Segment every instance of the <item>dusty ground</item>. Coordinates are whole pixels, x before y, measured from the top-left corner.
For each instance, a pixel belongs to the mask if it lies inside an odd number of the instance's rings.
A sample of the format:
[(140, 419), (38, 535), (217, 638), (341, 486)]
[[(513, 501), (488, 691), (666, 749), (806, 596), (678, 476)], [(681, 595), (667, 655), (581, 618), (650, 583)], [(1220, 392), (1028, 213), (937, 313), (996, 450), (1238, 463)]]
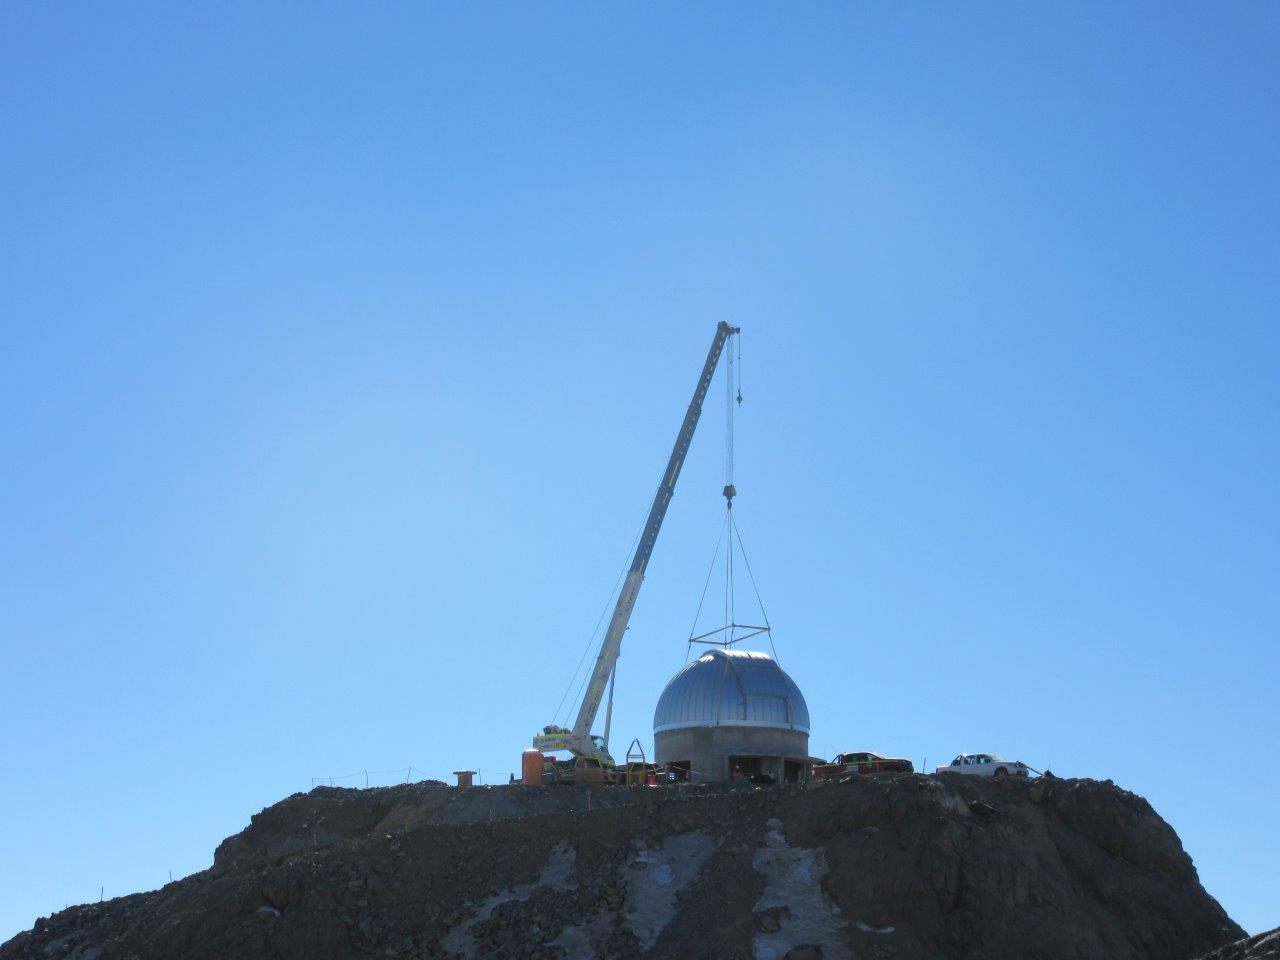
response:
[(320, 960), (366, 956), (419, 960), (453, 958), (722, 958), (800, 960), (855, 958), (1129, 958), (1190, 960), (1244, 935), (1204, 890), (1174, 831), (1141, 798), (1108, 784), (1085, 780), (989, 781), (974, 777), (887, 775), (804, 787), (456, 788), (416, 785), (370, 790), (318, 788), (270, 807), (217, 849), (213, 868), (157, 891), (62, 911), (0, 947), (0, 960), (90, 960), (148, 958)]

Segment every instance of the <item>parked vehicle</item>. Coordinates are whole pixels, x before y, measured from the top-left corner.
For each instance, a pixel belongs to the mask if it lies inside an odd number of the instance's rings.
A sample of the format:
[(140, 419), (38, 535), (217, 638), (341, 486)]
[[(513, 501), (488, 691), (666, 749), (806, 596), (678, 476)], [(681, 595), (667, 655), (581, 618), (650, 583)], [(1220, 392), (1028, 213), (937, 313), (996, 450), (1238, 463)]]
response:
[(889, 772), (910, 773), (915, 771), (911, 761), (903, 758), (887, 758), (875, 753), (863, 751), (838, 754), (830, 763), (815, 765), (813, 769), (813, 779), (827, 779), (836, 778), (851, 774), (867, 774)]
[(1006, 776), (1018, 776), (1025, 777), (1029, 775), (1029, 768), (1020, 761), (1008, 760), (996, 754), (982, 753), (958, 755), (950, 764), (936, 768), (936, 773), (956, 773), (989, 776), (1000, 778)]

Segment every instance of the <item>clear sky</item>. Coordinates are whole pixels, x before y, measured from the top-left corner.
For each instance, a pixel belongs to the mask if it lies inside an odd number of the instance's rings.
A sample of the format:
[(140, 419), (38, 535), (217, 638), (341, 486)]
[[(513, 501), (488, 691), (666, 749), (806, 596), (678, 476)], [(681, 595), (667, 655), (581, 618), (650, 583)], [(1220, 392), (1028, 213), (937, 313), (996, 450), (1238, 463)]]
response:
[[(1108, 778), (1147, 797), (1179, 832), (1208, 889), (1251, 932), (1276, 925), (1279, 578), (1280, 8), (1273, 4), (868, 5), (532, 6), (5, 3), (0, 20), (0, 939), (67, 904), (144, 890), (210, 865), (213, 848), (261, 808), (326, 777), (369, 770), (372, 784), (474, 768), (503, 783), (536, 729), (551, 720), (645, 514), (717, 320), (741, 324), (743, 406), (737, 428), (737, 516), (785, 666), (809, 699), (815, 754), (871, 748), (935, 765), (964, 750), (997, 751), (1064, 774)], [(619, 667), (614, 746), (651, 741), (652, 705), (679, 665), (722, 518), (723, 413), (716, 388), (650, 567)]]

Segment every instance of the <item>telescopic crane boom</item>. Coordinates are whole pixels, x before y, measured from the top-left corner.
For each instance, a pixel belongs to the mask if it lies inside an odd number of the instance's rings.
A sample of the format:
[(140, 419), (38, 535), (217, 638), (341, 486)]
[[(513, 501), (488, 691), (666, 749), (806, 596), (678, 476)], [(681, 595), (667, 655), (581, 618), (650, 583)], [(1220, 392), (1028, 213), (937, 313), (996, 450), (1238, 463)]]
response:
[(609, 767), (616, 766), (602, 738), (591, 736), (590, 729), (595, 721), (606, 686), (617, 662), (623, 637), (678, 478), (700, 417), (703, 403), (725, 344), (741, 329), (720, 321), (650, 511), (607, 629), (572, 731), (535, 735), (532, 746), (543, 751), (568, 750), (577, 756), (594, 758)]

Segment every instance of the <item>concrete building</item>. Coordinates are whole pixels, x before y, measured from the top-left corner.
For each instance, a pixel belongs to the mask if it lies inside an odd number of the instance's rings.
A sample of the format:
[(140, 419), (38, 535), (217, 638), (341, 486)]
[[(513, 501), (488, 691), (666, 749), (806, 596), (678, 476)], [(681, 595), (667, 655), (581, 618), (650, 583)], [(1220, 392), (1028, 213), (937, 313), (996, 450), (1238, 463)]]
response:
[(771, 778), (777, 782), (797, 782), (808, 777), (810, 720), (806, 703), (798, 687), (771, 657), (763, 653), (715, 648), (680, 670), (666, 686), (656, 706), (654, 721), (655, 761), (675, 769), (678, 778), (701, 783), (739, 778)]

